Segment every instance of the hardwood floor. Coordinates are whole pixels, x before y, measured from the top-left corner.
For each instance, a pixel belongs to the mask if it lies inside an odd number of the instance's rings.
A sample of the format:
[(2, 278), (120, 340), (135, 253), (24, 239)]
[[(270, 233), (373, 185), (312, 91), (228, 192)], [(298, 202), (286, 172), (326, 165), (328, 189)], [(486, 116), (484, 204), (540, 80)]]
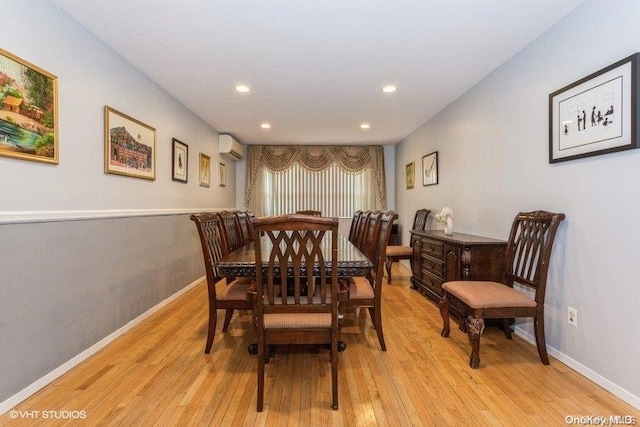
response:
[[(291, 425), (363, 426), (564, 425), (566, 416), (596, 416), (627, 415), (640, 419), (640, 412), (554, 359), (549, 367), (541, 364), (535, 347), (516, 336), (509, 342), (498, 329), (488, 328), (483, 337), (480, 370), (468, 368), (469, 346), (466, 335), (452, 326), (451, 338), (445, 339), (439, 336), (442, 325), (437, 305), (409, 288), (409, 270), (395, 262), (392, 273), (394, 282), (383, 289), (383, 316), (387, 352), (382, 352), (367, 312), (363, 310), (348, 315), (341, 337), (349, 346), (339, 357), (339, 411), (331, 410), (330, 362), (326, 349), (317, 353), (283, 348), (266, 367), (265, 412), (256, 413), (257, 362), (246, 350), (253, 339), (249, 313), (234, 316), (228, 333), (217, 332), (211, 355), (203, 354), (206, 336), (207, 304), (206, 287), (203, 283), (159, 311), (92, 357), (14, 408), (19, 412), (17, 419), (11, 419), (9, 411), (0, 417), (0, 425), (16, 426), (55, 425), (167, 425), (171, 426), (206, 425), (216, 426)], [(50, 418), (73, 415), (84, 418), (72, 420)], [(219, 328), (224, 314), (219, 312)]]

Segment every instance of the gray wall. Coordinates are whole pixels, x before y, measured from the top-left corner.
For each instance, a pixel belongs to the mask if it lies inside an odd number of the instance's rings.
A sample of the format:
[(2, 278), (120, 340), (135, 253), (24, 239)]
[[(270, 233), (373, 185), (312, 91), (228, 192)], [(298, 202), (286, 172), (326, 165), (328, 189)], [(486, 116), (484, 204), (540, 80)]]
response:
[(0, 257), (2, 261), (0, 311), (0, 370), (2, 374), (0, 385), (0, 402), (49, 373), (201, 276), (204, 269), (197, 232), (188, 215), (159, 216), (0, 225)]
[[(547, 340), (553, 355), (634, 405), (640, 407), (640, 370), (636, 369), (640, 352), (638, 305), (640, 268), (635, 258), (640, 251), (640, 233), (636, 224), (640, 213), (640, 188), (637, 184), (640, 166), (640, 149), (554, 164), (548, 164), (548, 97), (550, 93), (605, 67), (640, 50), (640, 3), (636, 0), (605, 1), (589, 0), (399, 144), (396, 153), (396, 170), (414, 160), (418, 166), (422, 155), (439, 150), (439, 185), (406, 190), (401, 180), (396, 181), (396, 203), (405, 224), (418, 207), (427, 206), (436, 213), (444, 206), (453, 207), (455, 230), (498, 238), (507, 238), (511, 222), (516, 212), (537, 209), (565, 212), (566, 220), (559, 229), (551, 265), (545, 309)], [(578, 309), (578, 328), (567, 325), (567, 305)], [(528, 337), (533, 333), (531, 321), (518, 323), (518, 333)]]
[[(200, 152), (211, 156), (212, 176), (216, 177), (219, 160), (226, 163), (229, 176), (235, 176), (235, 164), (219, 158), (216, 132), (50, 2), (43, 0), (22, 0), (3, 3), (0, 36), (1, 48), (58, 76), (59, 138), (60, 164), (54, 165), (0, 157), (0, 337), (0, 412), (32, 385), (115, 331), (204, 275), (204, 268), (195, 226), (189, 219), (189, 212), (212, 209), (229, 209), (235, 206), (235, 181), (231, 178), (225, 187), (202, 187), (198, 185), (198, 156)], [(105, 174), (103, 170), (104, 105), (110, 106), (156, 128), (156, 181), (151, 181)], [(171, 139), (175, 137), (189, 145), (189, 182), (185, 184), (171, 181)]]

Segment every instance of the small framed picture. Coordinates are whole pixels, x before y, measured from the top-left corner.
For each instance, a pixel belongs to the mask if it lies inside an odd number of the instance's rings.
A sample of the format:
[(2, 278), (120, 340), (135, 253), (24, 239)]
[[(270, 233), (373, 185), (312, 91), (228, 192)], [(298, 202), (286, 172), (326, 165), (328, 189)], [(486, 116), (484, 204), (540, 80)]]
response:
[(406, 188), (408, 189), (412, 189), (414, 188), (415, 178), (415, 162), (412, 162), (406, 165)]
[(218, 180), (218, 186), (221, 187), (225, 187), (226, 185), (226, 165), (223, 163), (219, 163)]
[(200, 152), (199, 157), (199, 185), (205, 187), (210, 187), (210, 157)]
[(155, 180), (155, 156), (156, 152), (155, 137), (155, 129), (127, 115), (113, 109), (105, 105), (105, 130), (104, 165), (105, 173), (128, 176), (150, 180)]
[(188, 183), (188, 145), (174, 138), (172, 140), (172, 180), (184, 183)]
[(438, 184), (438, 152), (436, 151), (426, 155), (422, 157), (423, 181), (423, 186), (426, 186)]

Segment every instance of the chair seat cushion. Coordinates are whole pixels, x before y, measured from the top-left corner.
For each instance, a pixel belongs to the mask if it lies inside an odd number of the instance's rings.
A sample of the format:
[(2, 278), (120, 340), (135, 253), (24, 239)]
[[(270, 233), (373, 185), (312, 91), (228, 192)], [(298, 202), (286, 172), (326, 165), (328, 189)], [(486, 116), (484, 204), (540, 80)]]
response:
[(374, 290), (369, 281), (366, 277), (351, 277), (349, 285), (349, 300), (360, 299), (370, 299), (374, 298)]
[(271, 313), (264, 315), (264, 325), (265, 329), (270, 329), (293, 328), (297, 329), (320, 328), (331, 328), (331, 313)]
[(386, 251), (386, 256), (391, 257), (408, 257), (410, 258), (413, 254), (413, 248), (408, 246), (387, 246)]
[(486, 308), (519, 307), (536, 307), (537, 304), (535, 300), (516, 290), (501, 283), (486, 281), (452, 281), (443, 283), (442, 289), (453, 295), (471, 308)]
[[(247, 292), (252, 283), (251, 278), (245, 278), (241, 277), (233, 280), (227, 284), (216, 289), (216, 296), (218, 300), (247, 300)], [(220, 281), (226, 283), (227, 283), (227, 278)]]

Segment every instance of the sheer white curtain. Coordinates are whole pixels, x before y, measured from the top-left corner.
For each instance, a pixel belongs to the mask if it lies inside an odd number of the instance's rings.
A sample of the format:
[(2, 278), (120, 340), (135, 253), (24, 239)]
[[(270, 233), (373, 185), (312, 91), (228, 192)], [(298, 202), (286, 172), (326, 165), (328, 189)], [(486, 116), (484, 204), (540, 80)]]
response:
[(360, 209), (382, 210), (386, 209), (386, 195), (384, 191), (384, 167), (383, 150), (381, 146), (354, 147), (326, 146), (322, 147), (282, 146), (250, 146), (248, 152), (246, 207), (259, 216), (279, 215), (309, 209), (321, 211), (324, 216), (351, 217), (355, 211)]

